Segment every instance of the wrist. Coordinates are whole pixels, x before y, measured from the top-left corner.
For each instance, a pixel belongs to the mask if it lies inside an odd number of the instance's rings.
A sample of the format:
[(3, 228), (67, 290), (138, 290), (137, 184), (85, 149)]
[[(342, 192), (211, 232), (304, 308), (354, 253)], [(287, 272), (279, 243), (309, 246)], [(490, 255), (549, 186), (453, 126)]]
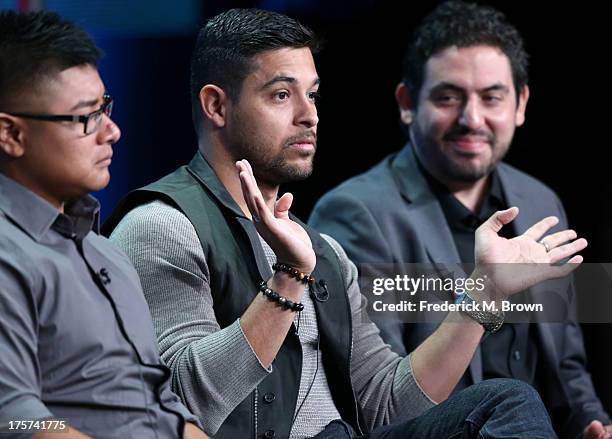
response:
[(503, 311), (497, 307), (495, 302), (487, 299), (486, 294), (473, 291), (471, 292), (465, 292), (456, 302), (462, 306), (460, 312), (482, 325), (486, 332), (491, 333), (497, 332), (503, 324), (505, 316)]
[(270, 288), (287, 297), (294, 301), (300, 302), (303, 296), (306, 287), (303, 283), (299, 282), (288, 274), (277, 270), (267, 283)]
[(470, 276), (472, 288), (466, 288), (466, 292), (477, 302), (494, 302), (499, 304), (505, 297), (494, 281), (494, 277), (492, 275), (493, 266), (490, 264), (481, 264), (476, 266), (474, 270)]

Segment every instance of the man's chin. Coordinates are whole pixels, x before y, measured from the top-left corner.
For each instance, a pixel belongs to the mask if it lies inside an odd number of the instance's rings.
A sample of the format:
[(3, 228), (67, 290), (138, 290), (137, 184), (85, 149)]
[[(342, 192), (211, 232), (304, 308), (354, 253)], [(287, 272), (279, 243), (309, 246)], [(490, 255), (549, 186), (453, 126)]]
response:
[(493, 167), (487, 166), (470, 167), (464, 166), (453, 166), (451, 171), (448, 174), (452, 176), (454, 180), (466, 183), (474, 183), (481, 179), (489, 174)]
[(308, 178), (312, 173), (312, 168), (307, 169), (295, 169), (291, 171), (284, 174), (284, 183), (290, 183), (302, 181)]
[(281, 168), (276, 168), (271, 170), (267, 173), (270, 178), (265, 178), (265, 176), (262, 176), (263, 179), (268, 181), (276, 185), (280, 185), (297, 182), (307, 179), (312, 173), (312, 166), (308, 167), (292, 167), (284, 166)]
[(107, 169), (106, 171), (97, 176), (95, 180), (91, 181), (88, 187), (88, 192), (96, 192), (100, 191), (104, 189), (109, 185), (110, 181), (110, 174)]

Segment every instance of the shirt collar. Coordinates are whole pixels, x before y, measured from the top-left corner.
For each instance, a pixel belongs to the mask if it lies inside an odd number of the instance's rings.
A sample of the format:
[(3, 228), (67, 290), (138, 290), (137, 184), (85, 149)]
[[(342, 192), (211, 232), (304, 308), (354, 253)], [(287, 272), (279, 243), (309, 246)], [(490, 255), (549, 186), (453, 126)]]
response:
[(465, 206), (450, 192), (446, 186), (432, 176), (419, 162), (419, 166), (422, 172), (429, 184), (433, 192), (438, 199), (449, 224), (460, 224), (475, 228), (487, 219), (492, 210), (502, 210), (506, 208), (502, 189), (497, 169), (495, 169), (490, 173), (491, 179), (484, 201), (479, 212), (473, 213)]
[(14, 180), (0, 173), (0, 209), (6, 216), (38, 242), (51, 227), (66, 236), (83, 238), (92, 228), (98, 234), (99, 220), (99, 204), (96, 199), (88, 195), (66, 203), (63, 214), (54, 206)]

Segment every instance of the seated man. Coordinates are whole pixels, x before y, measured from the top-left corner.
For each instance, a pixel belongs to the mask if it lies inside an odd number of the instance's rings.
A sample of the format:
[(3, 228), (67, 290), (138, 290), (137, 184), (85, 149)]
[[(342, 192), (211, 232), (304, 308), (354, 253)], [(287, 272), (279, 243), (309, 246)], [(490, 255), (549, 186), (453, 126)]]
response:
[[(555, 230), (567, 228), (566, 215), (556, 194), (536, 179), (502, 162), (510, 146), (515, 129), (523, 124), (529, 93), (527, 82), (527, 56), (519, 31), (493, 8), (460, 2), (446, 2), (435, 9), (416, 30), (405, 57), (402, 82), (397, 86), (396, 95), (402, 122), (410, 133), (409, 143), (364, 174), (352, 178), (324, 196), (315, 207), (308, 224), (336, 238), (356, 264), (400, 264), (405, 263), (438, 264), (474, 263), (475, 230), (495, 211), (514, 206), (520, 207), (521, 216), (502, 232), (508, 239), (522, 234), (538, 219), (551, 214), (561, 219)], [(611, 422), (596, 394), (588, 372), (580, 327), (574, 323), (527, 323), (523, 321), (504, 324), (499, 331), (483, 340), (456, 390), (487, 378), (518, 378), (537, 388), (549, 411), (558, 435), (574, 439), (586, 429), (585, 438), (596, 438), (605, 431), (606, 438), (612, 438)], [(417, 323), (402, 325), (380, 325), (383, 337), (400, 356), (413, 350), (437, 329), (435, 324)], [(533, 288), (529, 293), (530, 298), (544, 297), (551, 292)], [(541, 242), (549, 247), (552, 238), (546, 237)], [(573, 239), (576, 233), (570, 232), (566, 239)]]
[[(121, 137), (119, 128), (110, 118), (113, 101), (107, 94), (95, 66), (100, 52), (81, 29), (49, 12), (24, 14), (1, 12), (0, 21), (0, 433), (33, 435), (37, 438), (206, 438), (194, 424), (199, 422), (170, 390), (168, 369), (160, 362), (155, 334), (139, 280), (127, 257), (97, 233), (99, 205), (89, 193), (107, 186), (113, 145)], [(56, 435), (51, 432), (63, 428), (69, 431)]]
[[(444, 402), (464, 371), (484, 332), (483, 326), (463, 313), (452, 313), (436, 333), (404, 359), (385, 346), (375, 325), (361, 316), (363, 305), (355, 268), (336, 241), (314, 231), (289, 214), (293, 196), (288, 193), (277, 199), (280, 184), (308, 177), (316, 147), (318, 117), (315, 103), (319, 81), (312, 54), (318, 45), (312, 32), (294, 20), (280, 14), (255, 10), (231, 10), (212, 18), (200, 32), (192, 60), (192, 98), (194, 119), (200, 146), (190, 164), (126, 197), (107, 223), (113, 241), (128, 253), (142, 279), (145, 296), (150, 305), (163, 359), (173, 369), (173, 387), (189, 408), (201, 418), (205, 431), (219, 438), (355, 438), (440, 438), (462, 433), (466, 437), (554, 437), (550, 422), (534, 389), (516, 380), (486, 381)], [(518, 214), (515, 208), (496, 213), (480, 230), (482, 262), (505, 262), (503, 255), (522, 248), (517, 257), (525, 259), (525, 251), (543, 264), (559, 261), (535, 241), (554, 223), (551, 218), (544, 219), (523, 235), (508, 242), (496, 234)], [(565, 258), (587, 245), (582, 239), (556, 254)], [(510, 278), (505, 294), (511, 294), (515, 280)], [(557, 273), (570, 271), (571, 265), (564, 265)]]

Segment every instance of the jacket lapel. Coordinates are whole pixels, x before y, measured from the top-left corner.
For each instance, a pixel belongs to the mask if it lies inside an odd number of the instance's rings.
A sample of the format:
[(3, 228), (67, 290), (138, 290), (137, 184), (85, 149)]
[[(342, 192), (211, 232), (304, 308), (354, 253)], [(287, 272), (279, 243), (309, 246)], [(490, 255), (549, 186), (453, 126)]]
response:
[[(529, 191), (527, 187), (522, 187), (516, 179), (512, 179), (510, 174), (511, 170), (508, 166), (502, 163), (497, 168), (500, 181), (508, 206), (517, 206), (520, 212), (517, 218), (513, 221), (514, 231), (517, 236), (524, 233), (527, 229), (543, 218), (550, 215), (551, 212), (540, 211), (537, 204), (533, 200), (528, 197)], [(551, 363), (549, 364), (555, 364), (554, 358), (558, 358), (552, 333), (548, 324), (536, 323), (539, 335), (541, 341), (540, 345), (544, 354)], [(545, 289), (545, 284), (536, 285), (529, 289), (528, 295), (533, 303), (546, 303), (545, 296), (551, 292)], [(539, 316), (536, 312), (535, 319)]]
[[(416, 229), (421, 231), (426, 251), (431, 263), (435, 266), (439, 264), (440, 272), (448, 270), (443, 266), (453, 265), (457, 276), (468, 276), (460, 267), (461, 260), (449, 227), (441, 207), (436, 197), (431, 191), (427, 182), (419, 167), (412, 146), (408, 144), (398, 154), (391, 166), (393, 176), (402, 195), (409, 203), (407, 215), (411, 217)], [(480, 346), (475, 352), (470, 364), (470, 374), (474, 383), (482, 381), (482, 362)], [(428, 329), (429, 335), (435, 331), (437, 325), (432, 323)]]
[(453, 240), (452, 235), (439, 202), (431, 191), (427, 182), (418, 165), (414, 151), (410, 145), (406, 145), (396, 157), (391, 166), (393, 176), (402, 196), (409, 202), (408, 213), (415, 225), (416, 229), (421, 231), (426, 249), (432, 263), (460, 263), (460, 258)]

